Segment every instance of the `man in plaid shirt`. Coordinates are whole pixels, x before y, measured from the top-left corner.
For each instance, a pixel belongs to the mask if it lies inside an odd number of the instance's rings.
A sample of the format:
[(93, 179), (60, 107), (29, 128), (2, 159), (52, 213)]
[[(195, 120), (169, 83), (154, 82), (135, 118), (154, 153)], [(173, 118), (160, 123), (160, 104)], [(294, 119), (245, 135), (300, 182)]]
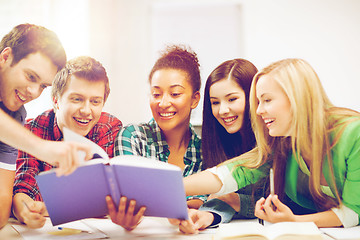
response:
[[(121, 121), (109, 114), (101, 111), (110, 92), (108, 78), (104, 67), (97, 61), (89, 57), (78, 57), (68, 62), (65, 67), (56, 76), (53, 84), (52, 95), (54, 109), (46, 111), (25, 125), (28, 129), (41, 138), (54, 141), (61, 141), (63, 137), (62, 130), (64, 126), (96, 143), (106, 151), (109, 157), (113, 157), (114, 141), (117, 134), (122, 126)], [(48, 215), (40, 193), (38, 187), (35, 177), (41, 172), (50, 170), (54, 167), (45, 162), (39, 160), (25, 152), (19, 151), (16, 167), (16, 173), (14, 186), (13, 211), (14, 215), (20, 221), (32, 228), (42, 227), (46, 221), (44, 216)]]

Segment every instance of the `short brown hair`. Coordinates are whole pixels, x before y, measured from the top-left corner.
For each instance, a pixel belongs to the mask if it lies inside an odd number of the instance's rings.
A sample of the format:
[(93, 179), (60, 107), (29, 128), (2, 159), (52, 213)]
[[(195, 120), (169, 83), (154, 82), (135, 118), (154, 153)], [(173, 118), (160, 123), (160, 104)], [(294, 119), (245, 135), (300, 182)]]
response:
[(110, 92), (109, 81), (105, 68), (103, 67), (101, 63), (90, 57), (86, 56), (81, 56), (70, 60), (67, 62), (65, 67), (59, 71), (55, 77), (52, 87), (52, 94), (51, 92), (52, 99), (59, 98), (63, 94), (65, 90), (71, 75), (81, 78), (85, 79), (91, 82), (103, 81), (105, 85), (104, 102), (105, 102)]
[(57, 68), (58, 71), (62, 69), (65, 65), (66, 61), (66, 54), (64, 49), (61, 43), (56, 34), (52, 31), (44, 27), (31, 24), (21, 24), (16, 26), (6, 35), (2, 39), (0, 43), (0, 52), (8, 47), (12, 49), (13, 60), (11, 64), (14, 65), (24, 58), (33, 53), (39, 52), (43, 54), (49, 58)]

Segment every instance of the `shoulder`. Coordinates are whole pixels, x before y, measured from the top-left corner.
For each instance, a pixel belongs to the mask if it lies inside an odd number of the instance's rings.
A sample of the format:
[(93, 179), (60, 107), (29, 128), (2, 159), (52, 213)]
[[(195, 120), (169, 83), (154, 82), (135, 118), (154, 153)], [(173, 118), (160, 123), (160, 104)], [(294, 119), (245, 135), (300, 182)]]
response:
[(129, 124), (122, 128), (122, 129), (119, 134), (121, 136), (130, 138), (131, 137), (142, 136), (146, 136), (153, 130), (152, 126), (148, 123), (141, 123), (139, 124)]
[(99, 133), (105, 133), (103, 134), (110, 132), (116, 132), (116, 133), (120, 130), (122, 126), (122, 122), (116, 117), (108, 113), (104, 112), (102, 112), (100, 117), (98, 121), (94, 127), (94, 132)]
[(32, 131), (40, 130), (38, 129), (46, 130), (49, 128), (50, 124), (53, 124), (55, 115), (54, 111), (51, 109), (52, 110), (48, 110), (37, 116), (36, 118), (28, 120), (25, 124), (26, 125), (24, 126)]
[(191, 141), (193, 144), (194, 145), (199, 148), (201, 148), (201, 138), (196, 132), (193, 126), (190, 123), (189, 127), (191, 135)]
[[(360, 139), (360, 117), (349, 117), (339, 120), (340, 124), (339, 127), (337, 127), (335, 131), (341, 133), (341, 135), (340, 139), (348, 141), (349, 140), (353, 140)], [(343, 128), (340, 126), (344, 126)]]
[(113, 115), (106, 112), (102, 112), (98, 122), (97, 124), (100, 125), (117, 126), (122, 127), (122, 123), (118, 118)]

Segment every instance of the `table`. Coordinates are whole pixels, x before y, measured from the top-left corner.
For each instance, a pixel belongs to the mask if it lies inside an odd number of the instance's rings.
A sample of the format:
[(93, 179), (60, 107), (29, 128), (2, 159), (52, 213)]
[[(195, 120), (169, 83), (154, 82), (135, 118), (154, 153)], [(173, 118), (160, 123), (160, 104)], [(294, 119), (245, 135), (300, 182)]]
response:
[[(111, 222), (109, 218), (89, 219), (80, 220), (88, 225), (96, 228), (100, 230), (104, 233), (111, 239), (117, 240), (118, 239), (140, 239), (153, 240), (157, 239), (164, 240), (170, 239), (189, 240), (195, 239), (198, 240), (213, 240), (214, 235), (217, 231), (217, 229), (207, 229), (196, 235), (186, 235), (179, 232), (177, 227), (170, 224), (166, 218), (145, 217), (144, 219), (137, 228), (130, 232), (125, 231), (123, 228)], [(0, 230), (0, 239), (13, 240), (19, 240), (24, 238), (13, 228), (18, 226), (25, 227), (15, 220), (11, 218), (6, 226)], [(235, 224), (241, 221), (257, 221), (255, 220), (233, 220), (230, 224)], [(323, 240), (329, 240), (332, 238), (324, 234), (323, 235)], [(47, 239), (39, 235), (35, 236), (33, 239)], [(37, 231), (41, 232), (41, 229), (33, 230), (26, 228), (27, 230), (33, 232)], [(48, 219), (46, 224), (52, 226), (50, 220)], [(75, 236), (73, 239), (77, 239)]]

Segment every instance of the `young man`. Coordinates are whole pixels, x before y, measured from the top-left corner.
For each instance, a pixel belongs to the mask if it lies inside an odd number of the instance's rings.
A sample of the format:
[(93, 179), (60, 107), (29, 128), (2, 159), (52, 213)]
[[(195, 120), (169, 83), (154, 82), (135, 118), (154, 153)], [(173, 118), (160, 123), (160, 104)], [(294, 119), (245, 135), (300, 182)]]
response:
[(40, 139), (21, 126), (25, 122), (26, 112), (24, 108), (24, 104), (38, 97), (46, 87), (51, 85), (55, 74), (65, 65), (66, 59), (65, 51), (55, 33), (43, 27), (30, 24), (22, 24), (13, 28), (8, 34), (4, 36), (0, 43), (0, 228), (5, 225), (10, 213), (13, 181), (14, 177), (15, 163), (18, 152), (17, 148), (26, 151), (51, 164), (58, 166), (58, 174), (69, 174), (78, 166), (78, 160), (77, 150), (84, 150), (86, 153), (86, 159), (90, 158), (90, 149), (84, 145), (72, 143), (56, 143)]
[[(54, 109), (46, 111), (31, 121), (24, 125), (35, 134), (47, 140), (58, 141), (62, 140), (63, 134), (63, 128), (66, 127), (96, 143), (106, 151), (109, 157), (113, 157), (114, 141), (117, 134), (122, 126), (121, 121), (109, 114), (102, 111), (105, 102), (110, 92), (108, 78), (105, 70), (101, 64), (95, 60), (89, 57), (78, 57), (68, 62), (65, 68), (60, 71), (56, 76), (53, 84), (52, 95)], [(26, 224), (31, 228), (38, 228), (44, 225), (47, 212), (36, 182), (35, 176), (44, 171), (50, 170), (52, 166), (45, 162), (39, 160), (25, 152), (19, 151), (19, 156), (17, 160), (17, 165), (14, 188), (13, 211), (18, 220)]]

